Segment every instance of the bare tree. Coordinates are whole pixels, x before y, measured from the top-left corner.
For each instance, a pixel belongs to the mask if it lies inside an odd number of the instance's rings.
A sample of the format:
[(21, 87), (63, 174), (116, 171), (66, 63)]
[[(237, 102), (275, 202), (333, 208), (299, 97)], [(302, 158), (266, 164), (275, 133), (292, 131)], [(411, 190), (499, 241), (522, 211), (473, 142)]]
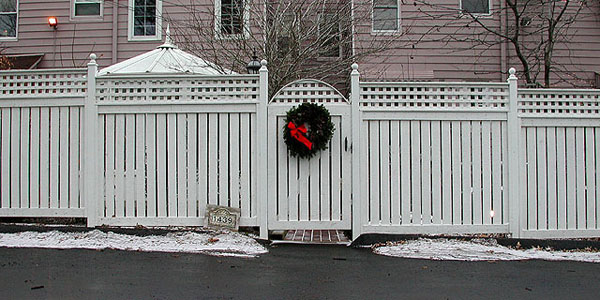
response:
[(245, 72), (244, 68), (252, 56), (266, 59), (269, 64), (271, 94), (293, 80), (307, 77), (326, 81), (344, 89), (348, 76), (350, 65), (364, 57), (378, 53), (390, 48), (400, 35), (389, 35), (384, 38), (373, 37), (369, 42), (358, 47), (352, 42), (355, 37), (353, 23), (371, 24), (371, 11), (369, 3), (366, 10), (354, 9), (355, 2), (347, 0), (223, 0), (216, 4), (202, 5), (191, 3), (183, 3), (188, 17), (183, 21), (163, 16), (166, 21), (174, 25), (176, 29), (176, 39), (179, 46), (222, 67), (223, 71), (230, 69), (239, 72)]
[(0, 46), (0, 70), (8, 70), (12, 68), (12, 63), (8, 57), (4, 55), (4, 51), (7, 49), (1, 45)]
[[(428, 40), (431, 33), (438, 33), (445, 28), (448, 34), (436, 38), (448, 45), (462, 44), (467, 46), (456, 50), (478, 49), (484, 51), (503, 44), (520, 63), (522, 75), (528, 84), (535, 85), (539, 84), (537, 79), (542, 75), (543, 87), (550, 87), (553, 82), (567, 81), (574, 78), (564, 78), (565, 74), (571, 77), (575, 76), (572, 71), (572, 65), (567, 62), (556, 59), (557, 51), (571, 51), (569, 43), (575, 32), (571, 27), (575, 22), (581, 20), (583, 10), (588, 8), (586, 0), (502, 0), (494, 7), (489, 7), (489, 0), (462, 0), (463, 7), (441, 5), (430, 0), (415, 0), (419, 5), (418, 12), (426, 19), (435, 20), (439, 22), (422, 35), (421, 40)], [(556, 49), (560, 44), (560, 50)]]

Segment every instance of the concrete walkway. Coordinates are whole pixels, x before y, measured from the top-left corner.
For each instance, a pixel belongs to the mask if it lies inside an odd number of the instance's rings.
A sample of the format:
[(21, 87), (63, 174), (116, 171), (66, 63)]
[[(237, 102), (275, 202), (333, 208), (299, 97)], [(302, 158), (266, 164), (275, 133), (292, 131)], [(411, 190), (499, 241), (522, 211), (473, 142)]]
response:
[(358, 249), (335, 245), (309, 245), (285, 244), (269, 247), (270, 253), (256, 259), (214, 257), (198, 254), (145, 253), (108, 250), (103, 251), (81, 250), (15, 249), (0, 248), (0, 287), (3, 299), (594, 299), (600, 294), (600, 264), (563, 262), (529, 261), (503, 262), (448, 262), (393, 258), (375, 255), (368, 249)]

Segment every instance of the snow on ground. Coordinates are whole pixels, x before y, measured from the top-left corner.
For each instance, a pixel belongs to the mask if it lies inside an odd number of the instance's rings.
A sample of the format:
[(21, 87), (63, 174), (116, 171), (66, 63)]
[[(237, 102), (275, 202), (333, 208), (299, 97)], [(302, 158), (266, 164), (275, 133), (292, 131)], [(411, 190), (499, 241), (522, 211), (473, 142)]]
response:
[(251, 238), (240, 233), (228, 232), (201, 233), (193, 232), (173, 232), (162, 235), (141, 236), (121, 234), (110, 232), (103, 232), (99, 230), (93, 230), (88, 232), (62, 232), (58, 231), (42, 232), (36, 232), (4, 233), (0, 234), (0, 247), (50, 248), (59, 249), (113, 249), (131, 251), (158, 252), (174, 252), (199, 253), (220, 256), (254, 257), (266, 253), (267, 249)]
[(495, 239), (474, 239), (469, 241), (450, 239), (436, 239), (420, 238), (422, 239), (393, 243), (389, 243), (385, 245), (372, 247), (375, 254), (397, 257), (437, 260), (478, 261), (521, 260), (535, 259), (556, 261), (562, 260), (600, 263), (600, 252), (581, 252), (553, 251), (534, 248), (532, 249), (513, 249), (498, 245)]

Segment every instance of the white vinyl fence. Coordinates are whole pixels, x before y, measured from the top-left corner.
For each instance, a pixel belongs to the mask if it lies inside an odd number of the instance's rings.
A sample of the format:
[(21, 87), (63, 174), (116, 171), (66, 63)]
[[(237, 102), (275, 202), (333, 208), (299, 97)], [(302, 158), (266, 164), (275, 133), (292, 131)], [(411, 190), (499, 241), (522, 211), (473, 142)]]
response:
[(518, 94), (519, 102), (519, 115), (521, 119), (521, 185), (521, 216), (522, 236), (531, 237), (545, 237), (600, 236), (600, 146), (600, 91), (580, 90), (530, 90), (521, 89)]
[[(0, 217), (86, 217), (89, 225), (138, 226), (204, 225), (204, 211), (207, 203), (240, 208), (242, 226), (258, 226), (266, 239), (269, 229), (314, 228), (352, 228), (354, 237), (366, 233), (447, 234), (468, 233), (509, 233), (516, 237), (600, 237), (600, 90), (518, 89), (514, 71), (506, 83), (434, 83), (360, 82), (356, 64), (351, 75), (351, 95), (348, 102), (331, 87), (320, 91), (326, 84), (309, 81), (292, 84), (285, 99), (269, 102), (266, 65), (258, 75), (225, 75), (221, 76), (167, 75), (97, 76), (97, 64), (91, 60), (87, 70), (1, 71), (0, 81)], [(311, 161), (298, 160), (287, 156), (279, 131), (286, 111), (293, 106), (308, 101), (323, 103), (330, 110), (337, 127), (330, 149)]]
[(354, 195), (363, 200), (355, 208), (353, 233), (355, 237), (362, 233), (406, 233), (445, 234), (468, 233), (511, 233), (516, 236), (531, 237), (566, 237), (599, 236), (600, 146), (600, 90), (571, 90), (517, 89), (514, 73), (506, 83), (421, 83), (359, 82), (356, 69), (352, 76), (353, 125), (357, 128), (353, 138), (360, 141), (359, 153), (355, 153), (355, 178), (366, 178), (354, 182)]
[(82, 168), (81, 162), (82, 138), (82, 114), (86, 91), (85, 69), (14, 72), (0, 72), (0, 216), (39, 216), (82, 217), (86, 215), (84, 210), (85, 204), (81, 193), (82, 179), (80, 175)]

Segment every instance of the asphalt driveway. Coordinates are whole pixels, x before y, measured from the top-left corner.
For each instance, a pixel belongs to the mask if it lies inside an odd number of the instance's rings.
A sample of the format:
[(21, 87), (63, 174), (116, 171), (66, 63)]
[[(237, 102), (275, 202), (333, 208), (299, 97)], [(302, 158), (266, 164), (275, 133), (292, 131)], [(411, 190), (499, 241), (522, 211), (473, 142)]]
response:
[(594, 299), (600, 294), (600, 264), (568, 262), (526, 261), (500, 262), (472, 262), (434, 261), (394, 258), (374, 255), (367, 249), (358, 249), (341, 246), (295, 245), (277, 245), (269, 247), (270, 253), (254, 259), (215, 257), (198, 254), (151, 253), (116, 251), (28, 249), (0, 248), (0, 299), (7, 299)]

